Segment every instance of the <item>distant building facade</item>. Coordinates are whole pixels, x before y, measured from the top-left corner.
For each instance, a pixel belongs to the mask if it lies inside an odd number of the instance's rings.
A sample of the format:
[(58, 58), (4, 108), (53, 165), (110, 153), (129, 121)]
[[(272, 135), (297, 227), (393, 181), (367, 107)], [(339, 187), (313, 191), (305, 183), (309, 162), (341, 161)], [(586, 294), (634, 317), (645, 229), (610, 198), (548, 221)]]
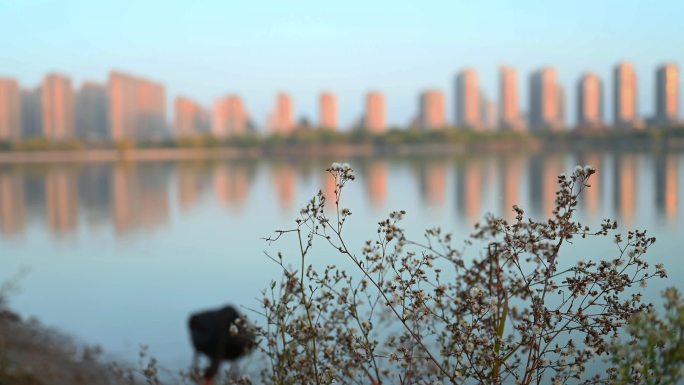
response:
[(331, 129), (338, 129), (338, 111), (337, 100), (334, 94), (330, 92), (324, 92), (320, 94), (319, 107), (319, 120), (320, 118), (319, 126), (320, 128)]
[(419, 108), (418, 125), (420, 128), (428, 130), (433, 129), (441, 129), (446, 127), (446, 122), (445, 99), (443, 92), (436, 90), (427, 90), (422, 92), (419, 99)]
[(22, 136), (22, 132), (21, 95), (18, 81), (10, 78), (0, 78), (0, 141), (20, 140)]
[(480, 91), (478, 81), (477, 72), (471, 68), (467, 68), (460, 72), (456, 78), (456, 120), (456, 126), (477, 129), (481, 128), (481, 123), (480, 112), (481, 108), (480, 101)]
[(656, 115), (655, 117), (657, 124), (666, 125), (670, 125), (677, 124), (679, 120), (679, 74), (678, 67), (673, 63), (666, 63), (658, 68), (656, 75)]
[(294, 131), (295, 126), (294, 111), (294, 106), (292, 98), (289, 94), (281, 92), (276, 97), (276, 105), (274, 110), (269, 117), (269, 125), (272, 132), (285, 135), (290, 134)]
[(587, 73), (582, 76), (578, 82), (577, 89), (577, 129), (589, 130), (603, 127), (603, 86), (599, 77), (595, 74), (591, 73)]
[(632, 63), (628, 62), (621, 62), (614, 68), (613, 73), (613, 123), (616, 128), (636, 128), (643, 127), (638, 116), (638, 93), (637, 76)]
[(539, 70), (533, 73), (530, 78), (530, 95), (529, 99), (530, 103), (529, 124), (530, 129), (534, 131), (556, 131), (564, 128), (565, 108), (565, 97), (564, 92), (557, 82), (557, 77), (556, 70), (550, 66)]
[(76, 95), (76, 132), (78, 137), (89, 139), (104, 139), (109, 137), (109, 99), (106, 85), (94, 82), (86, 82), (81, 85)]
[(499, 71), (499, 125), (502, 130), (521, 132), (525, 130), (525, 125), (521, 118), (519, 107), (518, 86), (518, 79), (517, 72), (514, 68), (502, 66)]
[(248, 132), (249, 124), (248, 116), (240, 95), (232, 94), (218, 100), (214, 104), (212, 127), (212, 134), (217, 138), (224, 139), (232, 136), (243, 135)]
[(41, 89), (41, 100), (43, 131), (45, 138), (55, 141), (61, 141), (73, 139), (75, 135), (75, 122), (74, 93), (71, 81), (69, 77), (62, 75), (53, 73), (46, 76), (43, 81)]
[(370, 91), (366, 97), (366, 103), (364, 125), (365, 129), (373, 133), (381, 133), (385, 132), (387, 128), (386, 117), (386, 107), (384, 95), (380, 92), (376, 91)]
[(21, 102), (22, 138), (28, 138), (39, 137), (43, 135), (41, 89), (38, 87), (31, 90), (21, 90)]
[(494, 102), (489, 100), (482, 92), (480, 98), (480, 112), (481, 128), (490, 131), (497, 130), (499, 127), (499, 123), (497, 106)]
[(114, 71), (109, 75), (109, 93), (111, 138), (116, 141), (125, 139), (132, 140), (147, 140), (165, 138), (168, 133), (166, 127), (166, 113), (165, 90), (164, 85), (139, 77)]
[(174, 105), (175, 114), (174, 121), (174, 135), (178, 138), (191, 137), (206, 132), (207, 124), (207, 115), (205, 110), (197, 102), (185, 97), (176, 97)]

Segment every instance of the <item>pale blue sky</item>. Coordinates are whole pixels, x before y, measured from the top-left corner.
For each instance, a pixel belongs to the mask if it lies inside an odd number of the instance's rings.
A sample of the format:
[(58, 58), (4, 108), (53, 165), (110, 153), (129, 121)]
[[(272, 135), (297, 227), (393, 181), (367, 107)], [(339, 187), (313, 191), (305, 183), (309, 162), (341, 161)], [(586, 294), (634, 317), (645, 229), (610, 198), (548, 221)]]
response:
[[(185, 94), (208, 106), (215, 98), (229, 92), (240, 92), (257, 122), (262, 123), (277, 90), (287, 90), (294, 96), (297, 115), (306, 115), (317, 121), (317, 94), (326, 88), (338, 94), (342, 124), (346, 125), (362, 113), (363, 94), (370, 89), (382, 90), (387, 96), (390, 123), (405, 125), (416, 112), (418, 91), (429, 86), (445, 90), (452, 118), (453, 76), (461, 67), (472, 66), (478, 69), (483, 90), (495, 100), (498, 65), (507, 64), (519, 69), (522, 109), (527, 109), (527, 77), (532, 70), (549, 63), (556, 66), (569, 99), (568, 112), (574, 122), (575, 84), (582, 71), (593, 70), (603, 78), (606, 91), (610, 91), (612, 66), (620, 59), (633, 60), (639, 74), (641, 111), (649, 116), (653, 110), (654, 68), (663, 61), (674, 61), (684, 67), (684, 1), (588, 0), (559, 1), (537, 0), (498, 1), (452, 0), (391, 1), (351, 0), (340, 2), (327, 0), (173, 1), (76, 1), (0, 0), (0, 74), (18, 77), (24, 87), (34, 87), (46, 72), (55, 70), (71, 75), (77, 85), (84, 80), (105, 81), (110, 68), (120, 69), (161, 81), (167, 86), (168, 104), (176, 94)], [(613, 100), (606, 94), (606, 115)]]

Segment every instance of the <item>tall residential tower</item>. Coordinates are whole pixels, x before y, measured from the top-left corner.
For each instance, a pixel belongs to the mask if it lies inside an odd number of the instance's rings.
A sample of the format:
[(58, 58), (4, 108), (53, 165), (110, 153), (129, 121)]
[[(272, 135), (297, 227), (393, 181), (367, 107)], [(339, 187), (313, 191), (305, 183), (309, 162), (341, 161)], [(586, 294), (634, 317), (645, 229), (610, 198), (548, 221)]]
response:
[(364, 125), (367, 130), (373, 133), (383, 133), (386, 129), (386, 112), (385, 99), (383, 94), (377, 91), (372, 91), (367, 94), (366, 99), (366, 109)]
[(501, 129), (519, 132), (524, 131), (525, 127), (522, 121), (519, 109), (518, 86), (518, 80), (517, 71), (510, 67), (502, 66), (499, 71), (499, 124)]
[(637, 92), (638, 90), (636, 73), (631, 62), (621, 62), (614, 68), (613, 73), (613, 123), (615, 127), (622, 128), (636, 128), (641, 127), (638, 116)]
[(675, 63), (666, 63), (658, 68), (656, 76), (656, 120), (658, 124), (667, 125), (672, 125), (678, 123), (679, 117), (679, 72)]
[(41, 89), (41, 99), (43, 130), (43, 134), (47, 139), (55, 141), (62, 141), (74, 138), (75, 130), (75, 122), (74, 93), (70, 77), (59, 74), (52, 73), (47, 75), (43, 81)]
[(445, 101), (444, 94), (438, 90), (427, 90), (420, 94), (419, 103), (419, 115), (418, 120), (419, 126), (423, 129), (440, 129), (446, 127), (445, 112)]
[(578, 129), (594, 129), (603, 127), (603, 86), (601, 81), (597, 75), (592, 73), (586, 73), (580, 79), (577, 88), (577, 125)]
[(480, 91), (478, 81), (477, 72), (471, 68), (467, 68), (460, 72), (456, 78), (456, 125), (460, 127), (465, 127), (475, 129), (481, 128), (480, 111)]
[(21, 96), (18, 81), (10, 78), (0, 78), (0, 141), (16, 140), (20, 139), (22, 135), (21, 104)]
[(557, 77), (556, 70), (551, 67), (546, 67), (533, 73), (530, 78), (530, 104), (529, 125), (531, 130), (536, 131), (556, 131), (564, 128), (564, 92), (557, 82)]
[(338, 126), (338, 115), (337, 100), (334, 94), (330, 92), (322, 92), (320, 96), (319, 105), (319, 127), (327, 129), (336, 129)]

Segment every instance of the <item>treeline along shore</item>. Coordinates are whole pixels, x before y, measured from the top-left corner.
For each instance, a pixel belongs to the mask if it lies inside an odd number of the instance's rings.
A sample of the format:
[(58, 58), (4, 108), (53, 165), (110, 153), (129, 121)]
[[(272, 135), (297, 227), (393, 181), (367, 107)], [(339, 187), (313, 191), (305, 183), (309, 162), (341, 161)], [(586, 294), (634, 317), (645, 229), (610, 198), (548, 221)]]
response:
[(544, 134), (480, 133), (446, 130), (427, 133), (421, 132), (391, 131), (382, 135), (360, 135), (356, 133), (306, 133), (285, 137), (275, 135), (267, 137), (245, 136), (226, 141), (219, 141), (209, 136), (140, 143), (128, 142), (50, 142), (43, 139), (35, 139), (23, 142), (0, 143), (0, 163), (87, 162), (148, 161), (215, 159), (250, 159), (264, 157), (365, 157), (389, 155), (455, 155), (486, 152), (494, 152), (580, 150), (684, 150), (684, 127), (638, 131), (628, 131), (575, 132)]

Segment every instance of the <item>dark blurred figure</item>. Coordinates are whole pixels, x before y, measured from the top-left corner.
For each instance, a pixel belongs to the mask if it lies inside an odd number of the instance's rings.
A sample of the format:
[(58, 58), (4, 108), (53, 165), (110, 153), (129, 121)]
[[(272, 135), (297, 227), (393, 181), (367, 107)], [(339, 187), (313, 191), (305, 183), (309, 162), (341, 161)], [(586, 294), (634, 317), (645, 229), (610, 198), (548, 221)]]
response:
[(233, 361), (249, 353), (254, 345), (254, 335), (247, 330), (245, 320), (233, 306), (227, 306), (220, 309), (206, 311), (193, 314), (189, 320), (189, 326), (192, 342), (195, 352), (193, 365), (195, 370), (197, 369), (198, 353), (202, 353), (209, 358), (210, 362), (203, 375), (205, 385), (210, 385), (218, 372), (221, 362), (225, 360)]

